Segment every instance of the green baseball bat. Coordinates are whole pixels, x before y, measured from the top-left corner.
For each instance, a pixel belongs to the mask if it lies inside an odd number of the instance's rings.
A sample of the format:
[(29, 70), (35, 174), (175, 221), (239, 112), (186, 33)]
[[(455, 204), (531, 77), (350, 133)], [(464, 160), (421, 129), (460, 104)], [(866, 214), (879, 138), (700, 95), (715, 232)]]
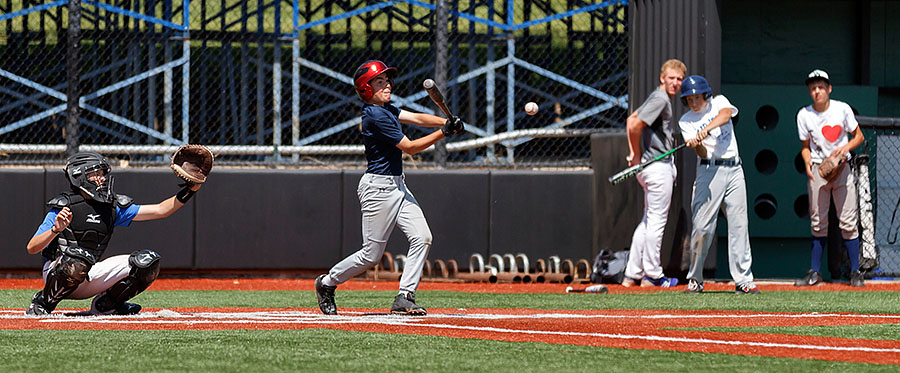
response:
[(638, 173), (651, 164), (664, 158), (685, 147), (684, 143), (650, 160), (623, 170), (609, 177), (608, 181), (615, 185)]

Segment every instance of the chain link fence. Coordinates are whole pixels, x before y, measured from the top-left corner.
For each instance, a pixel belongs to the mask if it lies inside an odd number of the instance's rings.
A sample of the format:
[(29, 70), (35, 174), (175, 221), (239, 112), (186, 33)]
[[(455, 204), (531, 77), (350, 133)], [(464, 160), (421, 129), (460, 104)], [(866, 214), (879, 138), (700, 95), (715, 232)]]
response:
[[(296, 1), (159, 1), (115, 2), (108, 0), (0, 0), (0, 164), (57, 164), (76, 149), (97, 151), (138, 166), (162, 164), (177, 145), (188, 142), (211, 145), (221, 164), (272, 166), (344, 167), (365, 165), (358, 129), (361, 105), (352, 88), (352, 73), (365, 60), (379, 59), (399, 68), (393, 102), (405, 110), (438, 113), (420, 84), (432, 77), (444, 93), (451, 111), (465, 121), (467, 132), (447, 140), (445, 146), (414, 156), (409, 165), (479, 167), (589, 166), (589, 133), (622, 127), (627, 113), (627, 1)], [(415, 139), (432, 130), (409, 126), (404, 133)], [(529, 101), (541, 106), (538, 114), (528, 117), (522, 108)]]
[[(861, 238), (861, 269), (867, 271), (867, 277), (873, 278), (886, 277), (900, 277), (900, 243), (897, 238), (900, 233), (900, 180), (900, 118), (883, 118), (857, 116), (866, 138), (864, 145), (856, 150), (864, 156), (856, 156), (858, 166), (855, 171), (861, 178), (859, 183)], [(866, 175), (860, 175), (863, 170), (868, 174), (868, 184), (864, 181)]]

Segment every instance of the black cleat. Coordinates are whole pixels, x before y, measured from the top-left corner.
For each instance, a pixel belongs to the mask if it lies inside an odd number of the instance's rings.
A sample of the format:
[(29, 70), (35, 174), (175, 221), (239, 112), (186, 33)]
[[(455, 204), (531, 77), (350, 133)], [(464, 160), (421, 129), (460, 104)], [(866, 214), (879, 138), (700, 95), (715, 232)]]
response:
[(820, 274), (814, 270), (810, 269), (805, 276), (801, 279), (797, 280), (794, 284), (794, 286), (812, 286), (817, 285), (822, 283), (822, 278)]
[(337, 313), (335, 301), (334, 297), (336, 286), (328, 286), (323, 284), (322, 280), (327, 274), (322, 274), (316, 278), (315, 287), (319, 307), (322, 313), (328, 315), (336, 315)]
[(850, 276), (850, 285), (854, 287), (864, 287), (865, 283), (863, 275), (860, 271), (856, 270), (858, 271), (853, 271)]
[(117, 315), (124, 316), (137, 314), (143, 309), (140, 305), (132, 303), (124, 302), (113, 309), (105, 312), (101, 312), (94, 308), (87, 310), (75, 312), (70, 312), (63, 314), (66, 316), (75, 317), (79, 317), (104, 315)]
[(697, 280), (693, 279), (688, 279), (688, 281), (685, 291), (684, 289), (684, 293), (702, 293), (704, 288), (702, 283), (699, 283)]
[(415, 304), (415, 297), (413, 293), (407, 293), (406, 297), (400, 293), (396, 296), (391, 308), (391, 313), (396, 314), (410, 315), (423, 316), (427, 315), (427, 311), (422, 307)]
[(143, 309), (140, 305), (132, 303), (124, 302), (116, 308), (113, 314), (116, 315), (134, 315), (139, 313)]
[(747, 282), (747, 283), (736, 285), (735, 294), (761, 294), (757, 287), (753, 282)]
[(55, 308), (55, 306), (50, 306), (44, 303), (41, 290), (39, 291), (33, 296), (30, 307), (26, 311), (26, 315), (37, 316), (42, 316), (49, 315)]

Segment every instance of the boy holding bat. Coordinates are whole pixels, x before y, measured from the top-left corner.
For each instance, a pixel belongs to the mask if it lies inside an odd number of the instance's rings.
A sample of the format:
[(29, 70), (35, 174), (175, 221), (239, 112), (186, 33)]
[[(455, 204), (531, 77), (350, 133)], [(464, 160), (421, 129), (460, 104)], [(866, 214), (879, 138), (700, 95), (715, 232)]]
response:
[(686, 293), (699, 293), (703, 291), (703, 266), (716, 229), (717, 214), (723, 206), (728, 223), (728, 253), (730, 273), (736, 285), (735, 294), (759, 294), (750, 269), (752, 260), (748, 229), (746, 185), (733, 124), (731, 118), (738, 114), (738, 109), (723, 95), (714, 96), (706, 79), (701, 76), (694, 75), (686, 78), (681, 88), (681, 99), (691, 110), (682, 115), (679, 125), (687, 146), (695, 150), (699, 158), (694, 186), (692, 203), (693, 225), (690, 243), (691, 259)]
[[(634, 231), (628, 260), (622, 285), (629, 286), (639, 283), (644, 287), (655, 286), (669, 287), (677, 284), (677, 279), (665, 277), (661, 266), (660, 253), (664, 231), (669, 211), (674, 184), (677, 174), (673, 156), (667, 156), (658, 161), (649, 165), (636, 176), (644, 191), (644, 210), (642, 219)], [(678, 92), (686, 73), (686, 68), (683, 62), (676, 59), (665, 61), (660, 70), (660, 84), (641, 106), (626, 119), (628, 144), (630, 152), (626, 160), (631, 167), (664, 154), (674, 147), (671, 100)]]
[[(337, 286), (366, 271), (380, 260), (393, 229), (396, 225), (405, 233), (410, 243), (406, 264), (400, 279), (399, 293), (396, 297), (391, 308), (391, 313), (418, 315), (426, 315), (426, 310), (415, 303), (415, 295), (432, 239), (431, 233), (422, 210), (412, 193), (405, 184), (402, 163), (402, 153), (417, 154), (445, 137), (462, 132), (464, 123), (457, 117), (446, 119), (429, 114), (415, 113), (400, 109), (390, 104), (397, 69), (386, 65), (380, 61), (374, 60), (363, 63), (354, 73), (354, 84), (357, 94), (363, 102), (361, 130), (367, 162), (367, 168), (359, 183), (357, 191), (362, 209), (362, 248), (336, 264), (328, 273), (318, 276), (315, 285), (319, 307), (324, 314), (337, 314), (334, 295)], [(411, 140), (403, 134), (400, 123), (443, 128), (418, 139)]]

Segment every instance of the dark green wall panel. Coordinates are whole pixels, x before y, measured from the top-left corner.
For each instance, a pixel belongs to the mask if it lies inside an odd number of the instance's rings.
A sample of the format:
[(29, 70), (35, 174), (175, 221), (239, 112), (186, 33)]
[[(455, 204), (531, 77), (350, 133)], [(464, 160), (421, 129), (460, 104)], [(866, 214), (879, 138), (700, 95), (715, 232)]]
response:
[[(721, 90), (740, 111), (735, 130), (741, 157), (743, 161), (748, 193), (748, 202), (750, 233), (752, 237), (809, 237), (809, 220), (805, 213), (804, 200), (807, 196), (805, 171), (799, 172), (794, 163), (801, 149), (796, 124), (796, 113), (802, 107), (811, 103), (807, 89), (801, 84), (791, 85), (727, 85)], [(863, 115), (875, 115), (878, 106), (877, 89), (873, 87), (851, 86), (835, 86), (831, 98), (847, 102)], [(775, 214), (765, 219), (755, 211), (754, 205), (757, 199), (766, 194), (772, 196), (777, 203)], [(768, 164), (775, 169), (768, 174), (763, 172), (767, 167), (757, 168), (756, 157), (765, 150), (773, 152), (778, 161)], [(719, 234), (725, 234), (726, 224), (719, 224)], [(768, 118), (773, 118), (772, 112), (777, 113), (777, 121)], [(799, 198), (801, 207), (794, 209)], [(766, 124), (761, 127), (760, 122)]]
[(722, 82), (734, 84), (772, 84), (801, 83), (808, 72), (815, 68), (827, 70), (836, 84), (858, 84), (859, 51), (860, 34), (858, 27), (859, 2), (852, 0), (798, 1), (766, 1), (726, 1), (721, 3), (722, 47)]

